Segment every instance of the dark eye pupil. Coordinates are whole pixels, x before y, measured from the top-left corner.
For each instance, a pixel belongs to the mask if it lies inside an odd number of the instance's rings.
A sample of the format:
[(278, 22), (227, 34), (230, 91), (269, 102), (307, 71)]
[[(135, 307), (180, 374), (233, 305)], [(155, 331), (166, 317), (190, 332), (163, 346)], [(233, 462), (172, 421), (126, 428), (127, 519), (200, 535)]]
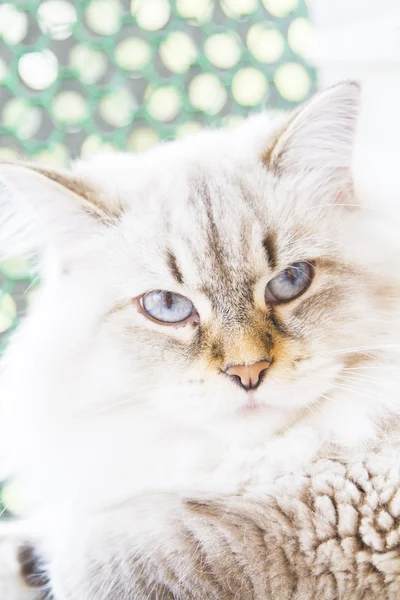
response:
[(171, 293), (170, 292), (166, 292), (165, 294), (164, 301), (167, 308), (167, 309), (171, 309), (171, 308), (173, 304), (173, 298)]
[(291, 284), (295, 284), (298, 277), (298, 269), (296, 269), (292, 267), (291, 267), (287, 269), (286, 269), (285, 273), (287, 278), (290, 282)]

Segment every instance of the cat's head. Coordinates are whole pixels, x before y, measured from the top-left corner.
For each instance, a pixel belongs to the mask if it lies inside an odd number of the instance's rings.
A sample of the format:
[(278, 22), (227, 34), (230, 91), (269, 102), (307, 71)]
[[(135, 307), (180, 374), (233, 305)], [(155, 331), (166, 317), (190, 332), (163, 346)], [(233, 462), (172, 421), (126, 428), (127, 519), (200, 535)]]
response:
[[(261, 407), (258, 418), (266, 420), (274, 411), (293, 417), (319, 403), (330, 406), (337, 402), (351, 411), (352, 393), (372, 414), (381, 400), (368, 391), (373, 385), (376, 369), (390, 357), (400, 329), (400, 272), (397, 267), (400, 239), (394, 226), (380, 215), (378, 198), (376, 209), (366, 209), (352, 191), (351, 165), (360, 94), (357, 85), (345, 83), (320, 94), (272, 127), (266, 116), (257, 116), (232, 131), (209, 131), (187, 140), (167, 143), (142, 155), (114, 154), (76, 163), (70, 171), (62, 172), (37, 165), (1, 164), (0, 176), (10, 190), (1, 194), (8, 206), (35, 226), (29, 230), (45, 245), (40, 296), (8, 353), (11, 404), (24, 411), (26, 421), (52, 415), (61, 421), (95, 419), (101, 411), (108, 415), (109, 428), (122, 412), (125, 425), (139, 416), (156, 421), (170, 420), (195, 427), (226, 419), (247, 418), (250, 408)], [(365, 390), (362, 402), (357, 392)]]

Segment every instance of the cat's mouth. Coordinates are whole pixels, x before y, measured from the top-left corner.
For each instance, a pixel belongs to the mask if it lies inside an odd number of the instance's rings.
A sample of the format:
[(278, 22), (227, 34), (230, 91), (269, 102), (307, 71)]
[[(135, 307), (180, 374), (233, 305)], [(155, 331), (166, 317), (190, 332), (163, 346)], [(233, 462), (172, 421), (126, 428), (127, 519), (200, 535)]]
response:
[(249, 391), (247, 392), (246, 393), (246, 400), (239, 409), (240, 414), (244, 414), (245, 415), (251, 413), (253, 413), (261, 408), (262, 405), (256, 400), (254, 391)]

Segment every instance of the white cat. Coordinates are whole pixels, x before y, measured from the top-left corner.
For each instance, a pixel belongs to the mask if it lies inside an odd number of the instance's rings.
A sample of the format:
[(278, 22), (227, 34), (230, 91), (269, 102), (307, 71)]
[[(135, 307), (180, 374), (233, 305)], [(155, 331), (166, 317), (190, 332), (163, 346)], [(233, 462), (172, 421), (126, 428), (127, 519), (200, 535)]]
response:
[[(366, 209), (352, 191), (351, 164), (360, 93), (357, 85), (345, 83), (326, 90), (273, 126), (264, 115), (255, 116), (233, 131), (208, 131), (187, 140), (166, 143), (141, 155), (112, 154), (78, 162), (65, 172), (27, 164), (0, 164), (5, 239), (41, 252), (41, 294), (5, 354), (1, 381), (0, 430), (5, 475), (16, 479), (26, 495), (27, 510), (56, 600), (80, 600), (214, 597), (211, 591), (191, 584), (186, 566), (178, 578), (182, 587), (171, 592), (165, 564), (144, 562), (138, 574), (132, 567), (137, 557), (157, 554), (146, 550), (153, 542), (181, 565), (194, 553), (173, 538), (184, 500), (207, 501), (223, 497), (228, 503), (238, 496), (251, 499), (274, 493), (289, 477), (292, 494), (306, 467), (328, 447), (353, 455), (376, 442), (383, 426), (399, 414), (400, 314), (400, 238), (396, 226), (381, 214), (378, 206)], [(150, 573), (165, 570), (160, 590)], [(236, 598), (224, 588), (221, 598)]]

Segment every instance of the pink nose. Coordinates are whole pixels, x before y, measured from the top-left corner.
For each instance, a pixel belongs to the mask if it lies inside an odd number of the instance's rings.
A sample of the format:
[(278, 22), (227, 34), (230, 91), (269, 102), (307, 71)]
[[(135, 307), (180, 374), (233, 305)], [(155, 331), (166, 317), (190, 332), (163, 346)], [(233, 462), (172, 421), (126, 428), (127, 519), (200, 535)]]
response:
[(239, 365), (230, 367), (224, 371), (228, 375), (234, 379), (247, 391), (255, 389), (259, 386), (266, 372), (270, 365), (270, 361), (262, 361), (249, 365)]

